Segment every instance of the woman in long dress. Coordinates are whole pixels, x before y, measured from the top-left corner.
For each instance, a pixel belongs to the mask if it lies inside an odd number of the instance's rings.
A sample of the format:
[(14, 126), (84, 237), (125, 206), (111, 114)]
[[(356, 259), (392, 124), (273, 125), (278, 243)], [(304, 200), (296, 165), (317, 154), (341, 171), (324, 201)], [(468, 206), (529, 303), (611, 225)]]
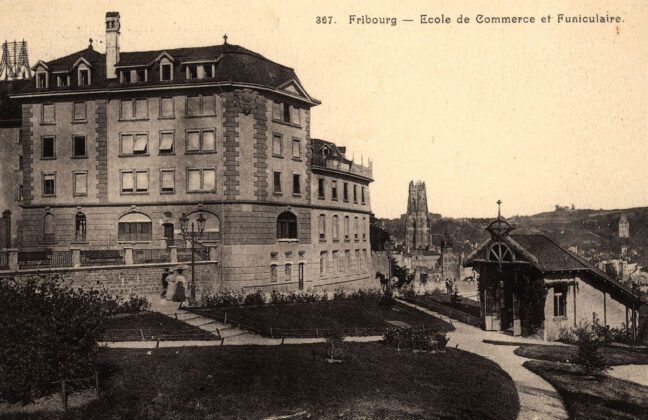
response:
[(186, 279), (183, 275), (183, 269), (181, 268), (176, 269), (176, 274), (174, 279), (175, 281), (175, 288), (172, 299), (175, 302), (184, 302), (186, 299)]
[(174, 271), (173, 273), (169, 274), (166, 279), (168, 283), (168, 284), (165, 297), (167, 301), (172, 301), (176, 290), (176, 284), (177, 284), (175, 279), (176, 275)]

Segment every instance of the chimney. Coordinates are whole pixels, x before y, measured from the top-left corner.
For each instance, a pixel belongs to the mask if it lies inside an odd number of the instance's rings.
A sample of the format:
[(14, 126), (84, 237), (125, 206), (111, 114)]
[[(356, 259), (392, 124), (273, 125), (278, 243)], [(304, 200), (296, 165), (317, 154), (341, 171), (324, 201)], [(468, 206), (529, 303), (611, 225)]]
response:
[(119, 12), (107, 12), (105, 17), (106, 23), (106, 78), (116, 78), (117, 76), (115, 66), (119, 60), (120, 49), (119, 45), (120, 27), (120, 17)]

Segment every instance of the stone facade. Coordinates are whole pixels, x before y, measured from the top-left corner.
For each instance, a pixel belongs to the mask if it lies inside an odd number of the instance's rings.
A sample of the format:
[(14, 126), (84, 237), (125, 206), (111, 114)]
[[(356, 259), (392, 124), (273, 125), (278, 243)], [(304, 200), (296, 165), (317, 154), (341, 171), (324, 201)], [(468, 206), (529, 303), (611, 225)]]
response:
[[(78, 62), (91, 62), (77, 72), (113, 65), (117, 78), (100, 80), (103, 72), (91, 73), (101, 88), (87, 90), (73, 85), (57, 90), (36, 86), (12, 98), (22, 104), (25, 201), (21, 219), (23, 251), (82, 249), (164, 248), (172, 244), (184, 246), (179, 221), (184, 213), (194, 222), (199, 214), (207, 216), (205, 243), (218, 246), (218, 288), (241, 289), (351, 287), (373, 279), (369, 232), (371, 168), (349, 161), (341, 154), (316, 160), (310, 135), (311, 107), (320, 103), (307, 94), (292, 71), (243, 48), (226, 44), (220, 46), (166, 51), (152, 65), (147, 52), (121, 53), (117, 60), (108, 61), (91, 48), (78, 52)], [(56, 60), (37, 65), (35, 72), (46, 73), (51, 87), (56, 77), (46, 72), (64, 64)], [(231, 77), (248, 77), (238, 83), (219, 82), (219, 72), (238, 67)], [(344, 199), (332, 199), (333, 181), (350, 194)], [(162, 66), (172, 66), (172, 79), (161, 84)], [(204, 81), (188, 75), (197, 61)], [(338, 220), (339, 238), (333, 239), (333, 220)], [(319, 226), (321, 216), (326, 226), (323, 238)], [(132, 83), (133, 76), (146, 79), (140, 83)], [(334, 271), (332, 254), (339, 255)], [(212, 80), (202, 74), (211, 68)], [(321, 186), (325, 199), (316, 195)], [(205, 51), (213, 51), (214, 56), (205, 57)], [(131, 68), (141, 66), (141, 75)], [(218, 57), (223, 64), (212, 64)]]

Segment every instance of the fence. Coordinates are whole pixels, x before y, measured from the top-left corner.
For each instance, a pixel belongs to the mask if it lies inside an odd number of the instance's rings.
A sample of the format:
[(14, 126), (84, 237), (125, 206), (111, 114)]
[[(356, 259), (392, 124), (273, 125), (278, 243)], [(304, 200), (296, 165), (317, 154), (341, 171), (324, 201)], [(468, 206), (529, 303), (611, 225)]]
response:
[[(177, 258), (178, 262), (187, 262), (191, 261), (191, 248), (177, 248)], [(209, 249), (197, 246), (195, 249), (195, 261), (209, 261)]]
[(29, 252), (18, 252), (18, 262), (19, 268), (45, 268), (68, 267), (72, 267), (72, 251), (33, 251)]
[(91, 266), (114, 265), (119, 265), (124, 264), (123, 251), (117, 250), (84, 250), (80, 252), (80, 266)]
[(90, 376), (82, 378), (69, 379), (53, 382), (53, 384), (60, 383), (60, 390), (62, 407), (64, 412), (67, 412), (68, 408), (68, 399), (70, 391), (82, 389), (90, 389), (94, 388), (95, 399), (99, 399), (100, 394), (99, 383), (99, 373), (95, 370), (94, 374)]
[(160, 341), (158, 340), (169, 341), (196, 340), (206, 341), (213, 340), (221, 340), (220, 336), (211, 333), (207, 331), (199, 330), (186, 330), (174, 331), (159, 329), (108, 329), (104, 334), (103, 341), (112, 342), (135, 341)]
[(170, 252), (166, 249), (133, 249), (133, 263), (152, 263), (171, 262), (171, 257)]

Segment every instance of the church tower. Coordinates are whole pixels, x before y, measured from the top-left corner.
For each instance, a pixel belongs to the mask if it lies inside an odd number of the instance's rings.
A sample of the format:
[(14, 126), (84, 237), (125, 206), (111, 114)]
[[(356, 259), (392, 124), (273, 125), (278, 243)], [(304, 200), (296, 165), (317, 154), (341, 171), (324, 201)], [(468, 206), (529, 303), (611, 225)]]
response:
[(618, 225), (619, 232), (618, 234), (620, 239), (627, 239), (630, 237), (629, 226), (629, 222), (625, 214), (622, 214), (620, 219), (619, 222), (619, 227)]
[(430, 234), (429, 219), (425, 183), (420, 181), (410, 181), (409, 187), (408, 202), (406, 220), (406, 235), (405, 246), (411, 250), (421, 250), (429, 248), (430, 244)]

